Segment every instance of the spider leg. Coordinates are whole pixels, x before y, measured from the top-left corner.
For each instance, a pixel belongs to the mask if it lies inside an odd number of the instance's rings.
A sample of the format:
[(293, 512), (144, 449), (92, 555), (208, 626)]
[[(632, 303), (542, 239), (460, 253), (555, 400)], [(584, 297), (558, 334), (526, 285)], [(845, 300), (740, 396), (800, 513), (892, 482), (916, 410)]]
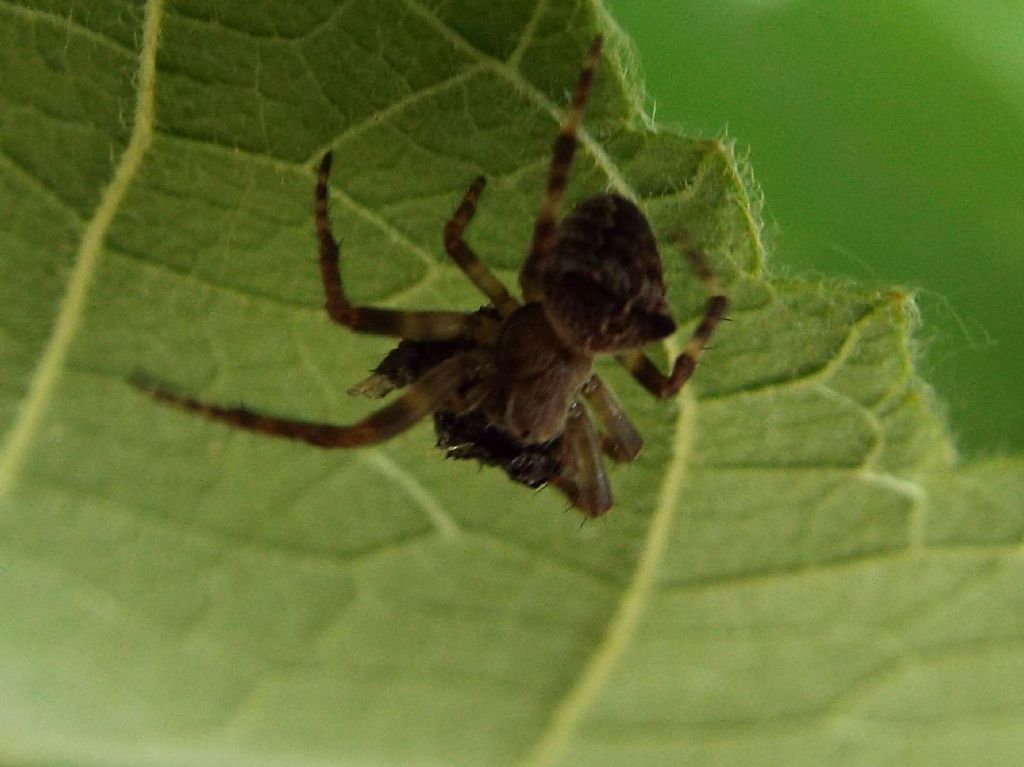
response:
[(321, 275), (325, 294), (325, 309), (332, 320), (357, 332), (422, 340), (445, 340), (463, 337), (474, 338), (483, 342), (496, 337), (498, 323), (481, 315), (449, 311), (404, 311), (352, 305), (345, 294), (339, 268), (339, 247), (332, 233), (328, 217), (328, 181), (332, 158), (331, 152), (327, 152), (321, 161), (315, 192), (315, 218)]
[(444, 246), (446, 251), (467, 276), (491, 301), (505, 318), (519, 307), (519, 302), (512, 296), (505, 287), (487, 268), (463, 239), (464, 232), (475, 212), (477, 202), (486, 183), (486, 179), (481, 175), (471, 183), (460, 204), (444, 228)]
[(601, 516), (611, 509), (613, 501), (611, 490), (602, 460), (600, 440), (584, 408), (576, 402), (571, 408), (562, 440), (562, 470), (552, 481), (582, 512), (591, 517)]
[(615, 462), (630, 462), (637, 457), (643, 447), (643, 439), (610, 389), (598, 375), (594, 374), (583, 386), (582, 392), (604, 430), (601, 440), (604, 451)]
[(616, 358), (642, 386), (657, 397), (667, 398), (676, 394), (692, 375), (707, 343), (723, 316), (728, 302), (703, 253), (694, 249), (687, 249), (686, 254), (695, 273), (703, 284), (708, 297), (708, 303), (703, 317), (681, 353), (674, 362), (671, 373), (666, 377), (640, 349), (617, 354)]
[(353, 425), (336, 425), (281, 418), (251, 411), (244, 408), (230, 408), (203, 402), (187, 396), (169, 392), (138, 381), (135, 385), (147, 390), (158, 400), (232, 426), (267, 435), (306, 442), (325, 449), (358, 447), (384, 441), (409, 428), (422, 418), (432, 412), (474, 374), (476, 368), (464, 353), (445, 361), (429, 371), (407, 389), (402, 396)]
[(563, 124), (554, 144), (546, 194), (534, 226), (533, 238), (530, 252), (520, 272), (520, 283), (525, 301), (539, 301), (543, 296), (541, 278), (552, 256), (557, 238), (557, 219), (561, 200), (568, 182), (569, 173), (577, 145), (577, 135), (600, 55), (603, 38), (599, 35), (594, 39), (582, 66), (572, 100)]

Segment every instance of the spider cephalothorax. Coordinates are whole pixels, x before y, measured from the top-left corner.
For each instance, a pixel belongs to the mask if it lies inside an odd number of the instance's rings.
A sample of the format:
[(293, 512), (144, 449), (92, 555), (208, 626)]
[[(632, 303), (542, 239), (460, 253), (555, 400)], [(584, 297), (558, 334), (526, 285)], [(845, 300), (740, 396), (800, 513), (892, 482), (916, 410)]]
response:
[[(687, 256), (710, 297), (705, 315), (666, 377), (639, 348), (674, 332), (676, 326), (667, 309), (661, 263), (652, 229), (637, 205), (620, 195), (604, 194), (585, 199), (559, 223), (558, 214), (577, 143), (577, 132), (602, 47), (599, 36), (590, 48), (553, 151), (546, 194), (534, 226), (531, 249), (519, 275), (523, 298), (517, 300), (484, 266), (463, 238), (485, 184), (483, 176), (473, 181), (444, 231), (445, 250), (491, 303), (476, 312), (394, 310), (350, 304), (340, 276), (338, 246), (328, 222), (327, 199), (331, 152), (321, 160), (315, 191), (315, 217), (327, 314), (332, 320), (358, 332), (398, 337), (402, 340), (352, 393), (380, 397), (396, 389), (406, 390), (397, 399), (356, 424), (346, 426), (298, 421), (215, 405), (159, 389), (153, 391), (156, 398), (250, 431), (304, 441), (323, 448), (350, 448), (386, 440), (432, 414), (439, 445), (450, 458), (471, 459), (503, 468), (512, 480), (533, 488), (552, 482), (585, 514), (596, 517), (611, 508), (612, 497), (603, 465), (602, 451), (615, 461), (631, 461), (638, 455), (643, 441), (616, 399), (593, 369), (594, 355), (611, 353), (652, 395), (673, 396), (690, 377), (701, 353), (724, 312), (727, 302), (701, 252), (689, 249)], [(596, 431), (587, 410), (599, 421), (603, 433)]]

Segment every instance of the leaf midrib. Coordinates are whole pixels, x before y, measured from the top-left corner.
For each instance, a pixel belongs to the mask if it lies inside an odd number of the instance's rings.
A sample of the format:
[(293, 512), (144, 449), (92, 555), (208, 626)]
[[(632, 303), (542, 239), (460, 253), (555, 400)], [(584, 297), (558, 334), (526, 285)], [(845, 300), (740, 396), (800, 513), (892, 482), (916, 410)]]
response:
[(12, 428), (0, 449), (0, 497), (8, 495), (16, 484), (21, 467), (63, 371), (65, 358), (81, 323), (91, 282), (97, 268), (107, 231), (141, 165), (142, 161), (152, 142), (155, 113), (156, 54), (163, 15), (163, 0), (147, 0), (144, 13), (143, 40), (139, 55), (138, 90), (131, 134), (110, 183), (104, 191), (93, 215), (85, 226), (73, 268), (50, 336), (29, 384), (25, 398)]
[[(599, 693), (621, 656), (630, 646), (656, 578), (673, 524), (686, 473), (688, 458), (694, 442), (697, 401), (691, 390), (685, 390), (678, 400), (679, 408), (673, 434), (671, 459), (666, 468), (655, 511), (651, 518), (647, 533), (637, 565), (601, 640), (580, 672), (576, 681), (553, 709), (549, 722), (518, 767), (547, 767), (557, 762), (564, 753), (576, 728)], [(674, 358), (675, 348), (669, 348), (670, 359)]]

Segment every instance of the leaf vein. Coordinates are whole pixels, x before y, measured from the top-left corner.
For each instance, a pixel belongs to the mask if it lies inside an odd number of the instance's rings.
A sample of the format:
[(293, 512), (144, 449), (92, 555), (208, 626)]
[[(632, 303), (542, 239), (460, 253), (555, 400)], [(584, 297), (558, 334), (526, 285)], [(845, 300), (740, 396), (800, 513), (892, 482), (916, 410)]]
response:
[(655, 587), (656, 573), (667, 544), (687, 466), (687, 459), (694, 443), (697, 402), (693, 395), (684, 393), (680, 399), (671, 460), (667, 467), (665, 477), (638, 564), (607, 630), (574, 684), (555, 708), (547, 726), (521, 763), (521, 767), (545, 767), (554, 763), (562, 757), (577, 726), (609, 677), (616, 663), (627, 649), (639, 624), (648, 597)]
[(756, 384), (749, 387), (741, 387), (717, 394), (700, 397), (702, 404), (717, 404), (740, 398), (758, 396), (771, 393), (777, 390), (791, 391), (819, 387), (832, 391), (827, 385), (828, 379), (834, 375), (850, 357), (862, 335), (864, 327), (876, 318), (879, 313), (888, 307), (883, 303), (865, 313), (850, 325), (845, 336), (833, 355), (820, 366), (798, 376)]
[(431, 97), (462, 84), (486, 69), (481, 63), (450, 77), (411, 93), (349, 126), (316, 150), (304, 163), (308, 166), (315, 166), (328, 150), (370, 129), (379, 127), (382, 122), (411, 106)]
[(509, 58), (507, 64), (513, 70), (518, 71), (525, 51), (533, 40), (540, 20), (546, 11), (549, 5), (549, 0), (538, 0), (531, 16), (524, 28), (519, 40), (515, 48)]
[(106, 233), (141, 165), (142, 161), (152, 142), (155, 106), (156, 55), (162, 19), (163, 0), (147, 0), (143, 25), (143, 43), (139, 55), (138, 90), (132, 132), (109, 185), (104, 191), (93, 215), (84, 228), (78, 252), (52, 332), (31, 379), (25, 398), (11, 430), (0, 449), (0, 496), (8, 494), (16, 483), (22, 462), (40, 426), (48, 404), (59, 380), (69, 348), (79, 329), (86, 307), (86, 301), (93, 277), (97, 269)]
[(56, 190), (46, 185), (37, 177), (6, 153), (0, 151), (0, 166), (4, 167), (10, 174), (15, 175), (22, 179), (50, 202), (77, 226), (81, 226), (83, 221), (77, 210), (68, 202), (59, 196)]
[(425, 486), (409, 472), (400, 466), (379, 449), (360, 452), (360, 458), (398, 486), (416, 503), (443, 538), (452, 538), (461, 533), (459, 526), (443, 508), (435, 496), (427, 490)]
[[(473, 57), (505, 79), (519, 92), (548, 114), (558, 123), (562, 121), (565, 109), (560, 108), (516, 70), (510, 67), (508, 63), (495, 58), (480, 50), (444, 23), (416, 0), (405, 0), (407, 7), (428, 22), (436, 31), (456, 48)], [(609, 179), (609, 184), (617, 191), (633, 199), (638, 199), (638, 195), (603, 148), (582, 125), (578, 132), (578, 140), (592, 156), (598, 168), (602, 170)]]
[[(390, 239), (405, 248), (430, 268), (437, 268), (439, 260), (424, 248), (412, 240), (388, 220), (375, 213), (332, 185), (332, 199), (366, 222), (383, 232)], [(216, 142), (180, 134), (160, 133), (161, 137), (174, 141), (192, 144), (208, 151), (233, 158), (244, 157), (251, 160), (260, 161), (285, 173), (299, 173), (304, 175), (310, 173), (305, 165), (283, 161), (272, 156), (238, 147), (229, 147)]]
[(82, 25), (73, 19), (73, 9), (67, 17), (37, 8), (28, 8), (11, 3), (4, 0), (0, 0), (0, 8), (13, 16), (20, 16), (33, 22), (40, 21), (55, 27), (64, 27), (69, 37), (72, 32), (119, 54), (133, 59), (138, 53), (119, 42)]

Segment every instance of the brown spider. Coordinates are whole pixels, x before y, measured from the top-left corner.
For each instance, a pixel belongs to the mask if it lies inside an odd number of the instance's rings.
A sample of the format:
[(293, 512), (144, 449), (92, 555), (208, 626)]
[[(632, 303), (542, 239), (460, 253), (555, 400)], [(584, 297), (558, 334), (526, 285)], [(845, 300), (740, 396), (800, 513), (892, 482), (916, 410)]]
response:
[[(322, 157), (315, 192), (315, 218), (327, 312), (332, 320), (357, 332), (404, 339), (352, 393), (379, 397), (396, 388), (409, 387), (399, 398), (354, 425), (333, 425), (280, 418), (240, 408), (226, 408), (158, 389), (151, 391), (158, 399), (243, 429), (306, 442), (322, 448), (348, 448), (383, 442), (433, 413), (439, 445), (448, 456), (501, 466), (516, 481), (534, 488), (551, 481), (585, 514), (597, 517), (612, 508), (612, 496), (600, 453), (622, 463), (638, 456), (643, 440), (612, 393), (592, 368), (595, 354), (611, 354), (651, 393), (664, 399), (677, 393), (691, 375), (727, 304), (703, 255), (692, 249), (687, 254), (709, 297), (706, 313), (666, 377), (639, 348), (673, 333), (676, 326), (667, 309), (660, 257), (648, 222), (633, 202), (612, 193), (586, 198), (558, 225), (557, 216), (577, 144), (577, 133), (599, 59), (602, 40), (599, 35), (588, 51), (564, 122), (554, 144), (546, 194), (535, 223), (531, 249), (519, 275), (524, 302), (517, 301), (487, 269), (462, 238), (486, 182), (482, 176), (474, 180), (444, 230), (445, 250), (491, 303), (477, 312), (391, 310), (350, 304), (339, 273), (339, 251), (328, 221), (327, 199), (331, 152)], [(581, 400), (585, 400), (605, 432), (599, 436)]]

